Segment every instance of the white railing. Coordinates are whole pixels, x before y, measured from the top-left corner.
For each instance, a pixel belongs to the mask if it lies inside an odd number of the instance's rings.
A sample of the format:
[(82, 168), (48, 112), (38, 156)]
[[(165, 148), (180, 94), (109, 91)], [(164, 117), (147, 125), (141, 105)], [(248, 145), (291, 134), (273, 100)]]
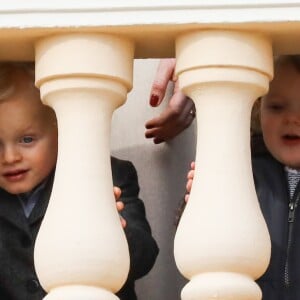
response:
[[(300, 52), (299, 44), (293, 42), (300, 29), (300, 1), (188, 1), (102, 1), (12, 1), (1, 3), (0, 14), (0, 60), (36, 60), (36, 83), (41, 89), (42, 100), (56, 110), (59, 129), (59, 150), (55, 181), (49, 207), (37, 239), (35, 251), (35, 264), (40, 281), (49, 294), (45, 298), (51, 300), (88, 299), (102, 300), (117, 299), (114, 293), (121, 287), (127, 276), (129, 259), (125, 238), (115, 210), (111, 179), (106, 176), (110, 172), (109, 155), (109, 140), (111, 116), (115, 108), (124, 103), (132, 84), (132, 65), (134, 57), (165, 57), (177, 55), (176, 71), (182, 90), (193, 99), (197, 107), (198, 129), (196, 162), (199, 170), (195, 175), (193, 190), (175, 239), (175, 258), (179, 269), (190, 281), (183, 290), (181, 299), (218, 299), (261, 299), (261, 292), (254, 282), (266, 269), (270, 255), (270, 244), (267, 229), (257, 203), (251, 172), (249, 141), (250, 112), (254, 100), (267, 91), (272, 75), (272, 53)], [(68, 199), (72, 199), (73, 214), (64, 230), (55, 225), (64, 218), (64, 207), (68, 207)], [(87, 181), (73, 173), (71, 167), (79, 158), (87, 160), (76, 171), (96, 176), (94, 181)], [(83, 203), (78, 199), (87, 189), (92, 197)], [(114, 268), (120, 271), (114, 276), (107, 278), (108, 268)], [(214, 178), (216, 172), (223, 183), (216, 188)], [(78, 128), (82, 128), (81, 146), (77, 144)], [(50, 265), (60, 265), (59, 274), (47, 267)], [(78, 96), (78, 90), (85, 95), (84, 106)], [(89, 221), (100, 230), (90, 232)], [(237, 205), (244, 215), (233, 214)], [(99, 210), (99, 215), (93, 220), (92, 213)], [(109, 219), (104, 226), (94, 224)], [(96, 201), (102, 194), (105, 201)], [(116, 254), (112, 249), (124, 249)], [(72, 151), (75, 140), (77, 152)], [(49, 258), (47, 252), (56, 253)], [(72, 182), (72, 189), (65, 181)], [(78, 213), (82, 221), (78, 225)], [(238, 177), (239, 185), (234, 184)]]

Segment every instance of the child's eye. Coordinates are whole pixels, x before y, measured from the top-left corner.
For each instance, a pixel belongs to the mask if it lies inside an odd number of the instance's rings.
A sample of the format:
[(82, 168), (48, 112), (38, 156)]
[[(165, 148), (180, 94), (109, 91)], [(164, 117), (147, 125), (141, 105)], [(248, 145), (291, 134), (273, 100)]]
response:
[(275, 103), (268, 105), (268, 108), (271, 110), (275, 111), (279, 111), (283, 109), (285, 107), (283, 105), (279, 104), (273, 104)]
[(33, 138), (29, 136), (25, 136), (21, 138), (20, 142), (25, 144), (32, 143), (33, 142)]

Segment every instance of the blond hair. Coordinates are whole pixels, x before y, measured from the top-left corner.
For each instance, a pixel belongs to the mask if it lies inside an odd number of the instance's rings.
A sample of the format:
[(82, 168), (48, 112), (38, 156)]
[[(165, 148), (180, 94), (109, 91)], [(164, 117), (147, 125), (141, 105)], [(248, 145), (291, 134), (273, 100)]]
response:
[(0, 62), (0, 100), (1, 100), (5, 99), (13, 94), (15, 90), (16, 86), (16, 82), (15, 75), (20, 72), (25, 73), (30, 78), (32, 78), (32, 86), (34, 89), (35, 70), (35, 66), (33, 62)]
[[(35, 66), (34, 62), (0, 62), (0, 101), (4, 101), (14, 94), (14, 93), (19, 86), (18, 80), (20, 73), (22, 76), (26, 75), (26, 88), (36, 90), (39, 94), (39, 90), (35, 86)], [(43, 104), (44, 107), (43, 112), (46, 121), (47, 117), (51, 123), (57, 128), (57, 122), (55, 113), (53, 109), (49, 106)]]

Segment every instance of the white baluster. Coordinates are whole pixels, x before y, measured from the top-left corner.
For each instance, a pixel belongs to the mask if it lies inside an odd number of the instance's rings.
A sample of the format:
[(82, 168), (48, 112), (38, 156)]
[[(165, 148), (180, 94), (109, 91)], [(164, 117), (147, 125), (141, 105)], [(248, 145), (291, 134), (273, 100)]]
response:
[(129, 266), (129, 256), (127, 242), (121, 226), (114, 199), (110, 160), (110, 125), (113, 111), (125, 101), (127, 93), (131, 88), (133, 63), (133, 44), (125, 39), (108, 35), (94, 34), (69, 34), (44, 38), (36, 44), (36, 83), (40, 88), (43, 102), (53, 108), (57, 114), (59, 138), (58, 158), (53, 189), (48, 208), (37, 238), (35, 249), (35, 265), (38, 277), (44, 289), (49, 293), (44, 299), (51, 300), (74, 300), (78, 299), (101, 300), (114, 300), (119, 298), (113, 294), (121, 288), (127, 277)]
[(270, 41), (260, 34), (229, 31), (208, 30), (201, 32), (193, 32), (184, 34), (178, 38), (176, 44), (177, 62), (176, 73), (179, 77), (180, 88), (195, 101), (197, 112), (197, 139), (196, 168), (192, 191), (175, 237), (175, 257), (178, 268), (185, 277), (191, 280), (182, 291), (182, 300), (209, 300), (213, 299), (232, 300), (261, 300), (261, 292), (254, 280), (261, 276), (267, 268), (270, 256), (270, 241), (267, 228), (260, 210), (253, 181), (250, 154), (250, 115), (254, 100), (266, 92), (272, 75), (272, 49)]

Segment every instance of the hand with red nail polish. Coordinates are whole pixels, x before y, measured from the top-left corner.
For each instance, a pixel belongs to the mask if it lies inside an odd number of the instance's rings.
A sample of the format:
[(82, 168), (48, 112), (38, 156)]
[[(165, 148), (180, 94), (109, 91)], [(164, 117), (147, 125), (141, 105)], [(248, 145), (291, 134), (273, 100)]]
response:
[(164, 99), (167, 87), (170, 81), (174, 82), (173, 89), (173, 93), (166, 108), (159, 116), (147, 121), (145, 125), (146, 129), (145, 136), (147, 138), (153, 138), (153, 143), (158, 144), (171, 139), (175, 137), (190, 125), (195, 117), (195, 107), (193, 101), (182, 93), (179, 89), (177, 80), (174, 76), (174, 72), (176, 61), (175, 59), (162, 59), (159, 64), (155, 78), (152, 87), (150, 95), (150, 105), (154, 107), (159, 106)]

